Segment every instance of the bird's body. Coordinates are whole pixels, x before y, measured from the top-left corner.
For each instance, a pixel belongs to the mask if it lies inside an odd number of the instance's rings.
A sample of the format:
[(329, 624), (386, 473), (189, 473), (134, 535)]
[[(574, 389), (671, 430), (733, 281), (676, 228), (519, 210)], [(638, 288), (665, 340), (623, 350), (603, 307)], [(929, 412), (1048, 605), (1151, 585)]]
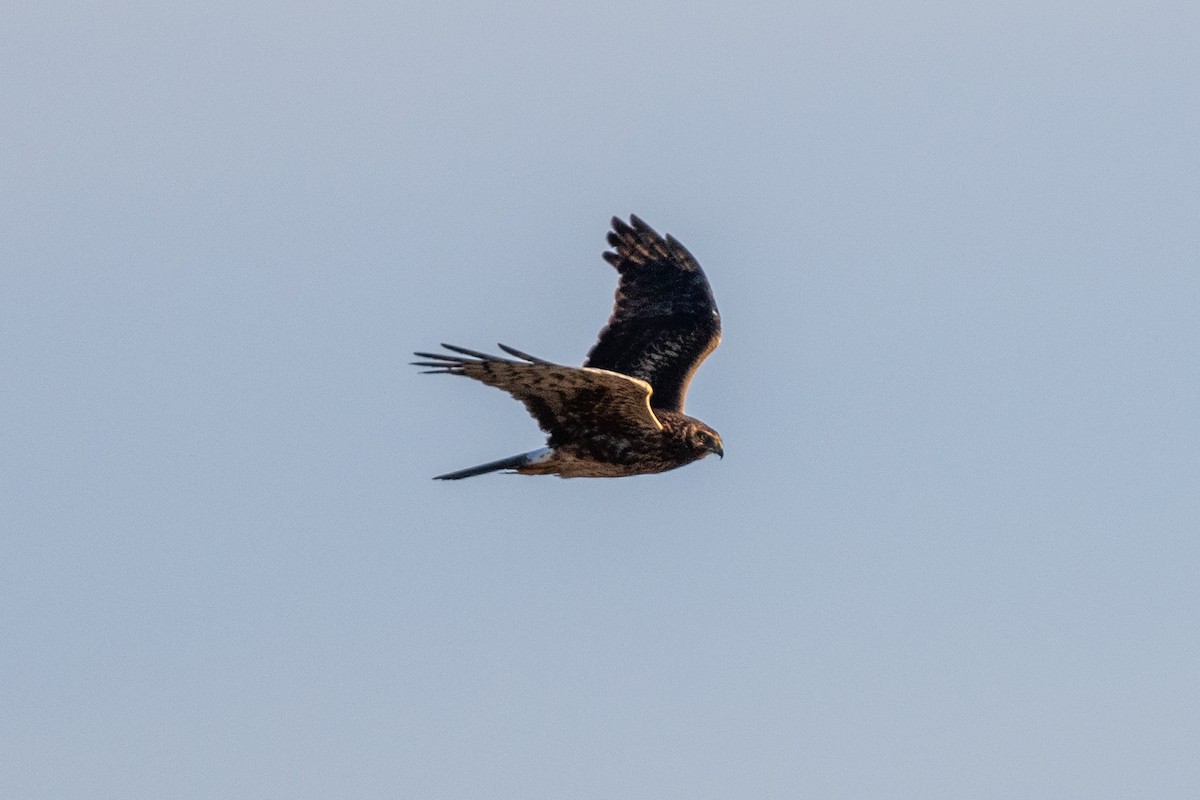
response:
[(500, 344), (510, 359), (443, 344), (452, 354), (416, 353), (427, 361), (413, 362), (434, 372), (462, 375), (502, 389), (521, 400), (548, 436), (545, 448), (437, 477), (453, 480), (499, 470), (567, 477), (620, 477), (661, 472), (682, 466), (712, 453), (723, 454), (720, 436), (707, 425), (682, 413), (688, 384), (698, 365), (720, 341), (720, 319), (706, 277), (691, 255), (672, 236), (664, 239), (634, 216), (629, 225), (614, 217), (609, 242), (616, 250), (603, 255), (621, 273), (613, 314), (582, 367), (559, 366)]
[(633, 437), (601, 433), (552, 448), (525, 464), (515, 469), (521, 474), (554, 474), (564, 477), (620, 477), (663, 472), (692, 462), (714, 451), (712, 441), (697, 443), (696, 438), (698, 431), (705, 431), (715, 435), (708, 426), (683, 414), (663, 411), (656, 414), (663, 426), (657, 435)]

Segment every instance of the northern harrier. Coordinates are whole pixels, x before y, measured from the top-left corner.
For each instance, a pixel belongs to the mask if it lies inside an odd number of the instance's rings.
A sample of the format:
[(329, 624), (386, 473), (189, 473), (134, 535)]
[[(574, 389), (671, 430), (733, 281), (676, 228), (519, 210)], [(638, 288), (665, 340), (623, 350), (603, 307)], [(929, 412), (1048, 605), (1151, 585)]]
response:
[(711, 427), (683, 413), (685, 395), (696, 368), (721, 340), (720, 319), (710, 287), (700, 266), (682, 244), (669, 235), (665, 239), (634, 215), (628, 224), (615, 217), (607, 241), (615, 249), (602, 255), (620, 273), (613, 312), (582, 367), (561, 366), (526, 354), (505, 345), (498, 345), (511, 359), (444, 344), (454, 355), (418, 352), (414, 355), (431, 360), (412, 363), (431, 372), (466, 376), (504, 390), (522, 402), (547, 435), (547, 447), (436, 477), (448, 481), (506, 469), (523, 474), (554, 474), (563, 477), (617, 477), (661, 472), (683, 466), (714, 452), (723, 458), (722, 439)]

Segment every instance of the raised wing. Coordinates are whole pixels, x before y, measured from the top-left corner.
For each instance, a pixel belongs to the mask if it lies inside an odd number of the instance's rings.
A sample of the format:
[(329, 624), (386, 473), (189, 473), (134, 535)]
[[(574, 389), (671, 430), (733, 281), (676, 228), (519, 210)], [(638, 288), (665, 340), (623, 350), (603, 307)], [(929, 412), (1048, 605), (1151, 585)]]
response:
[(653, 387), (650, 406), (682, 412), (689, 382), (699, 365), (721, 340), (720, 318), (710, 286), (700, 266), (682, 244), (669, 235), (665, 239), (636, 216), (631, 216), (629, 225), (614, 216), (608, 242), (616, 251), (603, 253), (604, 257), (620, 274), (613, 312), (583, 366), (605, 369), (644, 380)]
[(662, 426), (650, 407), (651, 386), (647, 382), (603, 369), (558, 365), (533, 357), (501, 344), (500, 349), (520, 360), (512, 360), (442, 343), (442, 347), (460, 355), (417, 352), (417, 356), (431, 360), (413, 363), (435, 372), (465, 376), (504, 390), (522, 402), (548, 436), (552, 446), (569, 442), (588, 435), (608, 433), (616, 434), (645, 433), (647, 429), (661, 430)]

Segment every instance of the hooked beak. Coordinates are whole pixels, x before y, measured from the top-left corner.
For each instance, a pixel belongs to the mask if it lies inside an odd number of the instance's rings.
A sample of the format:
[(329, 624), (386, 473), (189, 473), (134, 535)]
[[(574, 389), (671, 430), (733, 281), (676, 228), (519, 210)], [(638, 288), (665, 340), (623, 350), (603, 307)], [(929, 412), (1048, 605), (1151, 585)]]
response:
[(723, 460), (723, 445), (719, 442), (715, 442), (713, 446), (711, 451), (717, 455)]

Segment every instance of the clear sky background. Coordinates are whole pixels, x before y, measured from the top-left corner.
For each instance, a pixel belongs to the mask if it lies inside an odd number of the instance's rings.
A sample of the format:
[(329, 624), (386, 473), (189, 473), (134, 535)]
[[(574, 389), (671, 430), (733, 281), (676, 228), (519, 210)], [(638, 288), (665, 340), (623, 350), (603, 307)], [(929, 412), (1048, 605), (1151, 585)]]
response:
[[(0, 793), (5, 798), (1195, 798), (1200, 780), (1200, 5), (1139, 2), (713, 4), (707, 3), (14, 3), (5, 10), (0, 37)], [(543, 439), (521, 407), (499, 391), (458, 379), (417, 375), (408, 354), (446, 341), (488, 350), (498, 340), (551, 360), (580, 363), (610, 309), (616, 274), (600, 257), (610, 216), (633, 213), (683, 241), (706, 268), (723, 315), (726, 340), (697, 375), (687, 409), (723, 433), (727, 455), (663, 475), (614, 481), (490, 476), (444, 484), (430, 476), (536, 447)]]

